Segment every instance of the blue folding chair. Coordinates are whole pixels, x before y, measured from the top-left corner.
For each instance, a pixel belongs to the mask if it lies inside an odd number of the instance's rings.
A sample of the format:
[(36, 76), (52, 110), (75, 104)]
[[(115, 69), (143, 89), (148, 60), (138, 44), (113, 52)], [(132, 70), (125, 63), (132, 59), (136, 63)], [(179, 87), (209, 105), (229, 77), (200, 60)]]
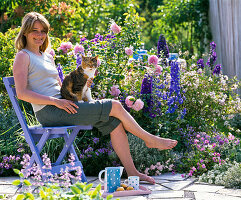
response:
[[(79, 166), (82, 168), (82, 172), (81, 181), (83, 182), (87, 182), (87, 180), (83, 170), (83, 166), (76, 153), (73, 143), (76, 137), (80, 130), (91, 130), (93, 126), (89, 125), (70, 126), (52, 127), (32, 126), (28, 126), (25, 119), (18, 102), (16, 92), (15, 85), (13, 77), (3, 77), (3, 81), (6, 88), (14, 109), (19, 121), (24, 134), (25, 139), (31, 149), (32, 155), (30, 160), (30, 164), (27, 169), (33, 166), (34, 163), (38, 164), (43, 174), (50, 170), (52, 174), (60, 174), (61, 168), (65, 169), (68, 165), (69, 168), (74, 167), (70, 163), (62, 164), (63, 159), (66, 157), (67, 152), (74, 154), (75, 158), (75, 166)], [(44, 164), (40, 155), (42, 149), (47, 141), (47, 140), (55, 138), (60, 138), (58, 137), (63, 137), (65, 141), (64, 146), (60, 154), (55, 163), (52, 163), (52, 169), (43, 169)], [(69, 135), (68, 130), (73, 130)]]

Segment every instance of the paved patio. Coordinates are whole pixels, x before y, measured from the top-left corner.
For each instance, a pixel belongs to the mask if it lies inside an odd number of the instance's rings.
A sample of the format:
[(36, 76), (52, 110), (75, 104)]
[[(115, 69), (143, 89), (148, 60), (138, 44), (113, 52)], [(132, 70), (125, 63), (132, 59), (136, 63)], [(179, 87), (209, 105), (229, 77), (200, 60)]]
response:
[[(173, 175), (169, 173), (158, 176), (155, 176), (156, 184), (152, 185), (141, 182), (140, 184), (152, 191), (152, 193), (148, 195), (138, 196), (120, 197), (121, 200), (150, 200), (154, 199), (167, 200), (241, 200), (241, 189), (227, 189), (222, 186), (211, 185), (197, 182), (197, 180), (193, 178), (187, 178), (189, 179), (182, 178), (180, 174)], [(0, 177), (0, 194), (7, 194), (9, 199), (15, 199), (17, 192), (18, 188), (12, 185), (12, 181), (18, 179), (18, 177)], [(87, 177), (89, 183), (93, 183), (93, 187), (95, 187), (100, 183), (97, 177)]]

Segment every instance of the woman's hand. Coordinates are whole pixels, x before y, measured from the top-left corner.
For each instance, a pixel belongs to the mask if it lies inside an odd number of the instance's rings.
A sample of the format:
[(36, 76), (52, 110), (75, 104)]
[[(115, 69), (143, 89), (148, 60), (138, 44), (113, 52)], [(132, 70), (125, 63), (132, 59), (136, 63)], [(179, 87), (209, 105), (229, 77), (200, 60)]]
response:
[(64, 99), (55, 99), (55, 103), (54, 105), (59, 108), (64, 110), (70, 114), (74, 114), (77, 113), (76, 109), (74, 108), (79, 108), (73, 101)]
[(93, 78), (91, 78), (87, 80), (87, 87), (91, 87), (91, 86), (93, 83)]

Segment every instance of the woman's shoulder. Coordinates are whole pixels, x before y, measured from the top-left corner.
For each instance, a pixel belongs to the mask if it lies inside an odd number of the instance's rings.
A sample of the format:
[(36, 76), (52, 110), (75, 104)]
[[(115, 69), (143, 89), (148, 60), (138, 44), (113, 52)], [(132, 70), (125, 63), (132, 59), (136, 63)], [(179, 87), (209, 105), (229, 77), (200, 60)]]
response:
[(30, 57), (27, 52), (26, 52), (22, 50), (18, 52), (17, 52), (15, 56), (15, 62), (20, 63), (29, 63)]
[(23, 50), (19, 50), (21, 51), (17, 52), (15, 57), (18, 58), (26, 58), (24, 59), (29, 58), (29, 54), (25, 51)]

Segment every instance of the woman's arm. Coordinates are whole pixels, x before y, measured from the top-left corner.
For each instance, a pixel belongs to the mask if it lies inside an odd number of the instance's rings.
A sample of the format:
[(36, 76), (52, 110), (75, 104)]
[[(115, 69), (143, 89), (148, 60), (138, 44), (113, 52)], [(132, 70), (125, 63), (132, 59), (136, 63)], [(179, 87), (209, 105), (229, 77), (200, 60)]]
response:
[(29, 56), (26, 52), (21, 51), (16, 54), (15, 60), (13, 66), (13, 75), (14, 77), (17, 96), (19, 99), (32, 103), (36, 104), (53, 105), (65, 110), (69, 113), (76, 113), (76, 111), (74, 107), (78, 108), (78, 106), (71, 101), (64, 99), (59, 99), (39, 94), (28, 89), (27, 88), (28, 67), (30, 62)]

